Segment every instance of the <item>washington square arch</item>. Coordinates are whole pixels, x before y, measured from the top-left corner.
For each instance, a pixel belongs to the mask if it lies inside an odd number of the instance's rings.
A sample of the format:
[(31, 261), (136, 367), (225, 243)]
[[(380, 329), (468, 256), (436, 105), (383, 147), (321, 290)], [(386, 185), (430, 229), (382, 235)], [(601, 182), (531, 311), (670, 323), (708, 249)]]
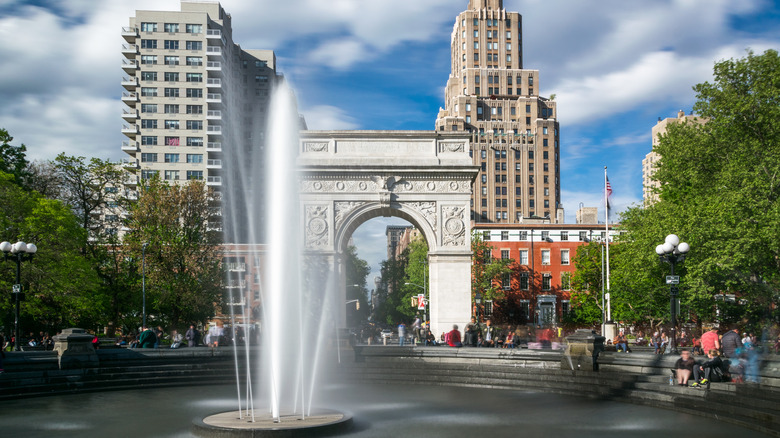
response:
[(470, 205), (472, 184), (478, 172), (469, 154), (469, 135), (428, 131), (303, 131), (300, 135), (298, 166), (301, 172), (300, 207), (306, 254), (321, 256), (330, 263), (336, 290), (345, 291), (345, 273), (342, 257), (352, 233), (364, 222), (380, 216), (404, 218), (420, 230), (429, 247), (428, 259), (430, 272), (428, 285), (431, 326), (434, 334), (449, 331), (453, 324), (463, 325), (471, 315), (471, 292)]

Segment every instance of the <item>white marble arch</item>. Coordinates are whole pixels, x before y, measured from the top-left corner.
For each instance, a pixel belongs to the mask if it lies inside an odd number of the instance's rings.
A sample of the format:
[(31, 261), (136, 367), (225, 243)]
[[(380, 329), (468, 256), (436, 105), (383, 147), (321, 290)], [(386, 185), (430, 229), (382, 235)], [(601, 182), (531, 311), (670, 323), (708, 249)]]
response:
[(404, 218), (419, 229), (428, 243), (430, 275), (428, 284), (432, 330), (437, 334), (450, 330), (453, 324), (463, 325), (469, 318), (471, 306), (470, 202), (473, 183), (479, 169), (473, 165), (469, 152), (469, 137), (465, 135), (430, 131), (303, 131), (300, 136), (298, 164), (301, 173), (300, 188), (301, 220), (306, 254), (327, 257), (333, 265), (335, 289), (345, 294), (345, 281), (341, 257), (352, 234), (362, 223), (379, 216)]

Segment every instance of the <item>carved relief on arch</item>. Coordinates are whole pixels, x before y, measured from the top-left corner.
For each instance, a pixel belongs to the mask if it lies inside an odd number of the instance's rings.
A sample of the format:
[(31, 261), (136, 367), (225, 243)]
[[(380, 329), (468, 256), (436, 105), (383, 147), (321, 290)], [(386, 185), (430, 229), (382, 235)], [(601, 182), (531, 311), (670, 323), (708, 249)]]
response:
[(328, 142), (304, 142), (303, 147), (303, 152), (328, 152)]
[(400, 205), (412, 209), (418, 212), (421, 216), (425, 218), (428, 223), (433, 230), (436, 230), (437, 222), (437, 217), (436, 202), (432, 201), (422, 201), (420, 202), (403, 202), (398, 204)]
[(306, 248), (311, 249), (326, 247), (328, 243), (329, 226), (328, 221), (328, 207), (324, 205), (307, 205), (305, 208), (305, 244)]
[(349, 214), (360, 206), (365, 204), (365, 202), (334, 202), (334, 214), (335, 228), (336, 230), (340, 229), (343, 222)]
[(445, 247), (460, 246), (465, 246), (465, 233), (466, 229), (465, 218), (465, 208), (457, 206), (449, 206), (445, 207), (442, 207), (443, 233), (442, 244)]

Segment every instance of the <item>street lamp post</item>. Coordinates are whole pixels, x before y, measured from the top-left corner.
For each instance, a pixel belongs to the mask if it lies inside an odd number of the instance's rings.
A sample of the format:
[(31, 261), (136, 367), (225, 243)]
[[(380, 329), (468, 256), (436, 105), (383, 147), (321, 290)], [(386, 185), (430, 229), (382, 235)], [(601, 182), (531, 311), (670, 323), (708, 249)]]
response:
[(665, 238), (665, 242), (656, 247), (656, 252), (661, 262), (669, 263), (671, 270), (671, 276), (667, 276), (667, 282), (670, 286), (670, 302), (671, 324), (671, 335), (670, 342), (671, 352), (677, 354), (676, 330), (677, 320), (677, 310), (676, 305), (678, 293), (679, 276), (675, 276), (675, 265), (683, 261), (690, 249), (690, 245), (685, 242), (680, 242), (678, 235), (670, 234)]
[(147, 246), (148, 248), (148, 243), (144, 243), (142, 246), (142, 327), (146, 329), (146, 307), (145, 286), (145, 253)]
[(481, 294), (477, 292), (475, 295), (475, 301), (477, 313), (477, 322), (479, 325), (481, 316), (480, 307), (482, 299), (482, 298)]
[(30, 243), (30, 244), (20, 241), (14, 244), (6, 241), (0, 243), (0, 251), (3, 252), (5, 261), (10, 259), (16, 262), (16, 281), (13, 287), (13, 292), (15, 304), (15, 311), (14, 332), (15, 334), (14, 351), (20, 351), (21, 338), (20, 335), (20, 303), (24, 297), (22, 292), (20, 275), (21, 273), (21, 263), (24, 261), (31, 261), (34, 255), (37, 251), (37, 245)]

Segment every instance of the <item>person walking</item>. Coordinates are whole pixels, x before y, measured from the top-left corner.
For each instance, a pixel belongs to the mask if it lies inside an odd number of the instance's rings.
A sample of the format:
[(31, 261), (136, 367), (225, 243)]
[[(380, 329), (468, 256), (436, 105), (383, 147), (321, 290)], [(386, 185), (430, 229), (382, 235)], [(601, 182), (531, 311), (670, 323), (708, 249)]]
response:
[(188, 347), (193, 347), (197, 346), (199, 335), (198, 331), (192, 323), (189, 328), (185, 333), (185, 338)]
[(398, 328), (399, 346), (404, 346), (405, 344), (405, 333), (406, 327), (405, 325), (402, 321), (398, 326)]

